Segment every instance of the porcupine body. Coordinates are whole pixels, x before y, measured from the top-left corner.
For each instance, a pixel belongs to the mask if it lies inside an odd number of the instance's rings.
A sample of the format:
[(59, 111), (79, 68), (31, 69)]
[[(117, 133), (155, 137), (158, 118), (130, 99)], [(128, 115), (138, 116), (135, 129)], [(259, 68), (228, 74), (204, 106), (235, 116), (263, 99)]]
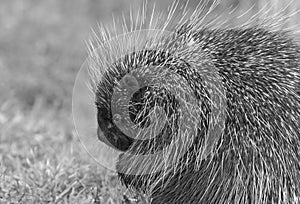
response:
[[(115, 62), (101, 74), (96, 87), (96, 98), (99, 128), (112, 147), (131, 154), (121, 154), (117, 166), (119, 177), (126, 186), (149, 194), (153, 204), (182, 203), (299, 203), (300, 189), (300, 48), (289, 32), (273, 31), (266, 26), (258, 25), (229, 29), (214, 29), (196, 26), (193, 18), (176, 27), (175, 32), (163, 38), (154, 46), (139, 50), (133, 50)], [(166, 116), (164, 125), (151, 137), (145, 140), (130, 137), (130, 132), (117, 125), (112, 108), (114, 89), (118, 84), (125, 85), (130, 97), (120, 95), (119, 104), (122, 105), (122, 100), (129, 104), (124, 110), (129, 112), (129, 118), (141, 131), (154, 121), (149, 115), (153, 107), (160, 107)], [(138, 155), (152, 154), (163, 151), (164, 166), (159, 170), (146, 165), (147, 156), (140, 161), (129, 161), (129, 167), (122, 164)], [(170, 154), (180, 153), (174, 165), (167, 165), (164, 161), (174, 159)], [(214, 104), (218, 110), (223, 108), (224, 112), (217, 115), (214, 111)], [(211, 124), (219, 123), (222, 119), (219, 131), (212, 131), (217, 127)], [(194, 118), (186, 123), (180, 121), (188, 119)], [(139, 76), (148, 83), (141, 83)], [(158, 75), (148, 81), (152, 74)]]

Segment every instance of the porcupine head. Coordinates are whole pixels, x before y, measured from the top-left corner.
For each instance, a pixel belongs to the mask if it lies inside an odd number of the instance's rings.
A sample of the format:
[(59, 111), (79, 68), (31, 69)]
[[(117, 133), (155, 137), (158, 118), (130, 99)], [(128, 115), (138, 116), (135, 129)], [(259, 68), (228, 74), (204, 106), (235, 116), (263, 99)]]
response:
[(250, 19), (241, 26), (230, 28), (227, 21), (214, 18), (207, 20), (217, 5), (216, 0), (211, 4), (199, 4), (195, 10), (190, 12), (186, 5), (181, 7), (177, 1), (170, 6), (168, 15), (156, 13), (155, 9), (147, 9), (147, 5), (141, 8), (134, 17), (130, 14), (131, 24), (114, 22), (113, 30), (122, 29), (123, 34), (118, 35), (100, 24), (98, 32), (89, 44), (89, 69), (97, 112), (98, 138), (118, 153), (115, 165), (121, 182), (129, 188), (147, 194), (155, 203), (296, 203), (300, 187), (300, 139), (299, 128), (300, 110), (299, 87), (300, 78), (299, 55), (299, 46), (290, 33), (277, 30), (274, 22), (269, 24), (261, 21), (257, 22), (258, 17)]

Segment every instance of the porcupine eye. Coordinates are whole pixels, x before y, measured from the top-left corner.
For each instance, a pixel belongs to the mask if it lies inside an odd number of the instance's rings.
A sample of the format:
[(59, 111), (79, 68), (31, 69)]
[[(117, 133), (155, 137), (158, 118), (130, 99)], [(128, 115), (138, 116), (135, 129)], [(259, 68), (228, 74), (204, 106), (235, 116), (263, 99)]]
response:
[[(151, 120), (149, 116), (151, 107), (152, 104), (148, 102), (147, 100), (149, 100), (150, 87), (147, 86), (140, 89), (136, 92), (133, 95), (129, 103), (129, 108), (128, 108), (130, 120), (134, 123), (138, 125), (139, 128), (146, 128), (150, 126)], [(148, 98), (147, 96), (148, 94)]]
[(135, 144), (137, 148), (139, 146), (147, 147), (149, 148), (144, 148), (142, 152), (135, 152), (138, 153), (146, 153), (150, 151), (153, 153), (156, 151), (161, 150), (164, 146), (168, 145), (171, 140), (172, 136), (176, 134), (176, 130), (178, 115), (178, 102), (173, 95), (166, 90), (162, 88), (147, 86), (140, 89), (133, 94), (130, 100), (128, 110), (130, 119), (137, 127), (142, 132), (142, 136), (136, 138)]

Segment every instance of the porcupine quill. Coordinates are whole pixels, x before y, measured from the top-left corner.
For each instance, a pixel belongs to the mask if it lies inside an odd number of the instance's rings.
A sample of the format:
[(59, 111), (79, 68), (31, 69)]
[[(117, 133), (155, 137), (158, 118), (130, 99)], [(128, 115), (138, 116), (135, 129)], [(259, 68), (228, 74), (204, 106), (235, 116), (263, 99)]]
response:
[[(228, 26), (226, 20), (220, 19), (208, 22), (207, 17), (212, 14), (218, 2), (199, 4), (192, 13), (188, 12), (187, 6), (181, 7), (178, 0), (171, 5), (167, 15), (157, 14), (154, 7), (149, 14), (145, 4), (137, 13), (135, 25), (131, 14), (131, 25), (114, 23), (114, 28), (122, 28), (124, 35), (113, 38), (114, 34), (101, 25), (99, 33), (90, 44), (90, 72), (97, 110), (98, 127), (98, 138), (122, 152), (116, 165), (120, 181), (129, 188), (147, 194), (152, 204), (188, 203), (300, 203), (300, 198), (300, 67), (300, 47), (295, 35), (295, 28), (284, 30), (279, 28), (281, 23), (289, 17), (278, 13), (271, 15), (266, 14), (271, 9), (263, 9), (245, 23), (235, 27)], [(174, 15), (179, 10), (180, 15)], [(167, 31), (172, 24), (172, 30)]]

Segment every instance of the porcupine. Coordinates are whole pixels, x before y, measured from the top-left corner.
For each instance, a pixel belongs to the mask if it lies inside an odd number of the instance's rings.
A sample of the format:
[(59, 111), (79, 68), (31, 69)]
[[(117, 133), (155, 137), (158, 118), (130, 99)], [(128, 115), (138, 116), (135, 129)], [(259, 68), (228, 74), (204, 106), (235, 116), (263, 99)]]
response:
[[(121, 38), (112, 46), (106, 46), (104, 40), (109, 40), (109, 35), (104, 30), (96, 39), (101, 52), (91, 42), (91, 53), (90, 69), (93, 85), (97, 110), (98, 130), (98, 139), (123, 152), (116, 165), (120, 180), (128, 187), (149, 194), (152, 203), (299, 203), (300, 189), (300, 63), (300, 48), (291, 31), (273, 30), (269, 24), (253, 22), (234, 28), (216, 28), (204, 22), (203, 8), (199, 7), (186, 19), (186, 9), (182, 13), (182, 17), (174, 28), (174, 32), (165, 34), (165, 30), (174, 17), (170, 14), (161, 24), (152, 22), (152, 17), (148, 26), (151, 31), (154, 27), (159, 31), (145, 35), (148, 39), (136, 47), (131, 44), (140, 37), (142, 30), (128, 38)], [(140, 15), (142, 28), (148, 15), (142, 10)], [(169, 13), (173, 14), (178, 5), (174, 2)], [(110, 56), (120, 51), (119, 58)], [(125, 31), (132, 31), (139, 26), (129, 29), (125, 27)], [(123, 47), (131, 45), (128, 49)]]

